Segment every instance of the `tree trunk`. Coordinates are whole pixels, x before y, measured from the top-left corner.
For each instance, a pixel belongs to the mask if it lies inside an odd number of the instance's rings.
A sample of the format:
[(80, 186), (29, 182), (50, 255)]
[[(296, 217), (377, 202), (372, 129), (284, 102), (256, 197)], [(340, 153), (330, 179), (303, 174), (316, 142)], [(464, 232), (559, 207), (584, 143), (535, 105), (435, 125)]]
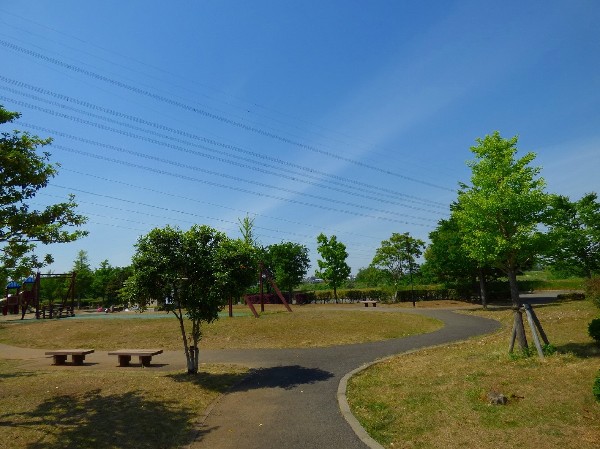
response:
[(479, 270), (478, 278), (479, 276), (480, 294), (482, 303), (482, 307), (487, 310), (487, 291), (486, 280), (483, 268), (479, 268), (478, 272)]
[(335, 303), (338, 304), (337, 288), (334, 285), (334, 295)]
[(513, 325), (516, 332), (516, 338), (522, 351), (524, 352), (528, 352), (528, 345), (525, 333), (521, 307), (521, 303), (519, 291), (516, 276), (516, 270), (511, 268), (507, 272), (510, 288), (512, 304), (513, 304), (514, 325)]

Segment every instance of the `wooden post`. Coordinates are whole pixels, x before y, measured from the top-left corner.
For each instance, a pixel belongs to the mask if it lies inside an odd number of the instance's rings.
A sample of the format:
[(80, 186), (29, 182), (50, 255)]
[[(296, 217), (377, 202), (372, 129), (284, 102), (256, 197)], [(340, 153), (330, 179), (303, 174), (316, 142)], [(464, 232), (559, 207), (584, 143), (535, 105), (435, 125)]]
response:
[(531, 330), (533, 339), (540, 359), (544, 359), (543, 350), (534, 324), (533, 319), (531, 315), (531, 310), (528, 304), (524, 306), (527, 317), (528, 322)]
[(539, 334), (546, 345), (550, 344), (548, 339), (536, 314), (534, 310), (531, 306), (531, 305), (527, 303), (525, 304), (524, 305), (525, 309), (529, 311), (528, 314), (528, 318), (531, 317), (531, 318), (535, 324), (538, 330)]
[(514, 346), (516, 338), (516, 323), (513, 319), (513, 325), (511, 333), (511, 337), (509, 347), (509, 353), (512, 353), (514, 349)]

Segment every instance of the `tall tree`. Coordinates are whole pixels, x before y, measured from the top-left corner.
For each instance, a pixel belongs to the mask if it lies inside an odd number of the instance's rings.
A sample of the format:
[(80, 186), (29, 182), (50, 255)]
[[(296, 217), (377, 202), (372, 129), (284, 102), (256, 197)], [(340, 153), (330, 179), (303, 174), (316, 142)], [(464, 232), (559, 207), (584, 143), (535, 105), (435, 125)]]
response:
[(568, 274), (583, 276), (591, 278), (594, 273), (600, 272), (600, 204), (596, 193), (591, 192), (585, 195), (577, 201), (572, 202), (566, 196), (553, 196), (548, 221), (550, 244), (546, 257), (552, 265), (555, 270)]
[(545, 237), (538, 229), (548, 208), (549, 197), (545, 190), (545, 181), (539, 176), (540, 168), (529, 166), (536, 156), (531, 151), (521, 158), (516, 159), (518, 137), (504, 140), (497, 131), (475, 141), (479, 144), (470, 148), (476, 158), (467, 164), (472, 169), (471, 185), (461, 184), (455, 213), (463, 238), (463, 246), (469, 256), (481, 264), (496, 266), (505, 272), (509, 281), (518, 341), (523, 350), (527, 350), (527, 342), (525, 336), (521, 310), (521, 301), (516, 276), (520, 268), (527, 265), (544, 249)]
[(343, 243), (338, 241), (336, 236), (334, 235), (329, 238), (322, 233), (317, 238), (318, 248), (317, 249), (322, 258), (317, 261), (319, 269), (315, 272), (315, 276), (319, 277), (325, 280), (334, 291), (334, 297), (337, 304), (338, 301), (337, 290), (346, 280), (350, 274), (351, 269), (346, 262), (348, 255), (346, 251), (346, 247)]
[[(229, 239), (226, 235), (206, 226), (194, 226), (185, 232), (169, 226), (161, 229), (156, 228), (138, 240), (132, 262), (133, 274), (126, 283), (125, 294), (130, 303), (137, 303), (143, 308), (154, 299), (176, 317), (178, 321), (187, 362), (188, 374), (198, 373), (199, 352), (198, 343), (201, 337), (201, 322), (209, 323), (217, 319), (219, 310), (227, 303), (228, 298), (239, 295), (250, 285), (255, 282), (256, 260), (254, 248), (243, 241)], [(185, 317), (189, 320), (187, 328)]]
[(76, 274), (75, 283), (75, 293), (78, 303), (78, 308), (82, 298), (88, 297), (92, 292), (92, 284), (94, 280), (94, 274), (90, 266), (88, 254), (85, 250), (80, 250), (73, 264), (73, 270)]
[[(41, 261), (34, 253), (37, 243), (46, 244), (71, 242), (87, 234), (85, 231), (69, 229), (83, 225), (87, 219), (75, 212), (77, 206), (74, 200), (74, 196), (70, 195), (68, 201), (48, 206), (40, 210), (32, 209), (30, 202), (40, 190), (46, 187), (51, 179), (56, 176), (58, 165), (49, 164), (50, 153), (45, 152), (38, 154), (37, 149), (50, 144), (52, 139), (42, 139), (25, 132), (2, 132), (0, 139), (0, 280), (10, 278), (19, 278), (29, 275), (33, 269), (38, 269), (52, 262), (54, 258), (48, 253)], [(0, 124), (12, 122), (20, 117), (19, 113), (6, 111), (0, 104)]]
[(422, 254), (425, 244), (422, 240), (413, 238), (408, 232), (402, 234), (393, 232), (391, 238), (381, 242), (381, 246), (377, 250), (370, 266), (381, 269), (387, 272), (394, 288), (394, 300), (396, 300), (401, 280), (407, 275), (412, 276), (418, 266), (417, 260)]
[[(435, 275), (438, 281), (443, 283), (447, 286), (456, 287), (463, 285), (471, 285), (477, 278), (479, 282), (479, 289), (482, 306), (487, 309), (487, 280), (498, 277), (498, 270), (488, 265), (484, 265), (471, 257), (463, 245), (463, 237), (457, 220), (453, 212), (448, 219), (440, 220), (436, 229), (429, 234), (430, 243), (424, 254), (426, 261), (424, 268)], [(459, 206), (454, 204), (450, 207), (454, 211)]]
[(282, 243), (270, 245), (267, 249), (266, 255), (267, 265), (269, 269), (273, 274), (277, 282), (284, 290), (288, 292), (289, 300), (293, 300), (293, 289), (302, 282), (308, 270), (310, 263), (307, 247), (298, 243), (288, 242), (282, 242)]

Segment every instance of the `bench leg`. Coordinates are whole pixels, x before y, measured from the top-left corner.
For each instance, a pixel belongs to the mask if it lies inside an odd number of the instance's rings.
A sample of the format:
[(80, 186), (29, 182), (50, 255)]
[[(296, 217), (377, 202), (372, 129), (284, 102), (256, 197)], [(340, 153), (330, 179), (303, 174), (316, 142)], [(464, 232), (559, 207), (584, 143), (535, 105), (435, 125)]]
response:
[(73, 354), (72, 356), (72, 360), (73, 364), (78, 365), (83, 365), (85, 357), (85, 355)]
[(130, 366), (129, 365), (129, 363), (131, 359), (131, 356), (129, 355), (118, 355), (119, 366), (124, 367)]
[(368, 307), (368, 303), (365, 302), (364, 305), (366, 307)]
[(376, 303), (373, 303), (373, 307), (376, 307)]
[(53, 355), (54, 366), (55, 365), (64, 365), (66, 361), (67, 357), (66, 355)]
[(142, 366), (146, 367), (150, 366), (152, 356), (139, 356), (139, 359)]

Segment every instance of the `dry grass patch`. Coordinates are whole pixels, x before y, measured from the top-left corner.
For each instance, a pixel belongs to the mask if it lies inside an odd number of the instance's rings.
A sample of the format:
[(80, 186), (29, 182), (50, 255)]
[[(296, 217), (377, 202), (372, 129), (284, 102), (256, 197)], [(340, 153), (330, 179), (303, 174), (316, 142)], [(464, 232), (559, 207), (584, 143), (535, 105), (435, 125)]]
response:
[[(360, 373), (349, 382), (348, 396), (353, 412), (372, 436), (387, 448), (515, 448), (597, 448), (600, 440), (600, 404), (595, 401), (591, 391), (593, 381), (599, 369), (600, 350), (587, 335), (587, 323), (598, 313), (589, 302), (568, 302), (536, 307), (536, 311), (552, 343), (559, 351), (541, 362), (536, 356), (511, 358), (507, 353), (512, 314), (510, 310), (467, 312), (497, 319), (504, 324), (503, 330), (493, 335), (454, 345), (431, 349), (387, 360)], [(502, 393), (510, 399), (506, 406), (488, 405), (487, 394), (492, 391)]]
[(87, 448), (177, 448), (191, 441), (194, 428), (208, 406), (218, 395), (243, 377), (247, 370), (229, 366), (202, 366), (200, 375), (192, 376), (175, 373), (160, 373), (143, 370), (100, 371), (76, 370), (29, 371), (21, 368), (17, 362), (0, 360), (0, 421), (2, 428), (0, 448), (20, 449)]
[[(295, 307), (292, 314), (269, 305), (268, 311), (258, 319), (248, 316), (221, 319), (209, 325), (203, 326), (203, 337), (200, 344), (201, 349), (318, 347), (383, 340), (434, 331), (442, 326), (442, 322), (421, 316), (398, 313), (377, 312), (372, 309), (366, 312), (349, 305), (347, 310), (329, 310), (325, 307)], [(180, 350), (182, 343), (175, 317), (147, 319), (144, 314), (137, 314), (127, 320), (116, 316), (93, 319), (80, 319), (76, 317), (58, 320), (36, 320), (0, 322), (0, 342), (17, 346), (36, 348), (89, 347), (99, 350), (109, 350), (118, 347), (158, 347), (168, 350)]]

